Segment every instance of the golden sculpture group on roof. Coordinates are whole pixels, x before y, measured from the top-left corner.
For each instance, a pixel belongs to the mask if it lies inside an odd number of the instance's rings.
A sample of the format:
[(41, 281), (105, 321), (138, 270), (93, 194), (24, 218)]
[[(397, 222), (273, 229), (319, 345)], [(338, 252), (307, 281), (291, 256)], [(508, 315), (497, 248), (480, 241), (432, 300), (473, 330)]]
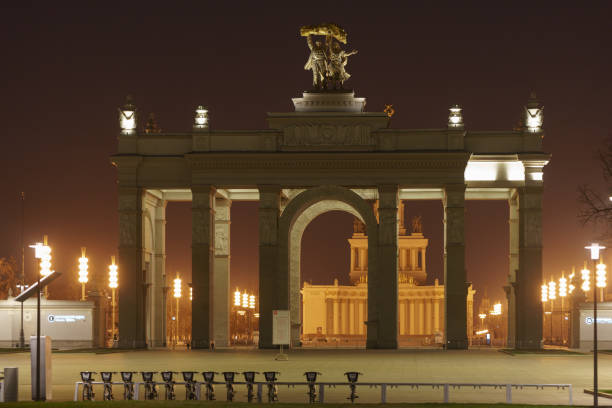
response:
[[(307, 38), (307, 43), (311, 52), (308, 60), (303, 69), (312, 70), (313, 78), (313, 85), (314, 89), (319, 91), (330, 90), (341, 90), (345, 81), (350, 77), (345, 68), (348, 61), (348, 57), (357, 53), (355, 50), (348, 52), (342, 49), (340, 43), (347, 44), (347, 32), (336, 24), (323, 23), (318, 25), (300, 27), (300, 35)], [(324, 41), (317, 39), (313, 39), (313, 36), (325, 36)]]

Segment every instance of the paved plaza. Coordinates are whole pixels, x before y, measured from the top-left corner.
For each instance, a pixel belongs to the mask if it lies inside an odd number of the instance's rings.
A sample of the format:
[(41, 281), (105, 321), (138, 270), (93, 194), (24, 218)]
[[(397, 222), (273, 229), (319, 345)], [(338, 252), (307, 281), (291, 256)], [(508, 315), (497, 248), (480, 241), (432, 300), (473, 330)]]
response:
[[(79, 381), (79, 371), (163, 370), (226, 371), (277, 371), (281, 373), (279, 381), (304, 381), (304, 371), (314, 370), (322, 372), (321, 381), (332, 382), (345, 381), (343, 374), (346, 370), (363, 372), (360, 382), (453, 382), (476, 383), (569, 383), (573, 385), (574, 404), (592, 404), (592, 397), (584, 394), (583, 389), (592, 387), (592, 354), (527, 354), (511, 355), (494, 350), (445, 351), (439, 350), (291, 350), (288, 361), (274, 361), (275, 350), (227, 349), (211, 352), (202, 350), (152, 351), (132, 351), (103, 354), (85, 353), (53, 353), (53, 400), (72, 400), (75, 381)], [(19, 367), (20, 400), (30, 399), (29, 353), (0, 354), (0, 367)], [(404, 387), (387, 390), (388, 402), (401, 402), (442, 401), (442, 390), (428, 387), (415, 390)], [(568, 390), (513, 390), (513, 402), (568, 404)], [(505, 402), (505, 389), (492, 390), (467, 388), (456, 390), (450, 389), (450, 402)], [(602, 354), (600, 360), (600, 388), (612, 388), (612, 355)], [(305, 388), (280, 386), (279, 397), (281, 402), (306, 402)], [(326, 388), (325, 402), (345, 402), (349, 387)], [(380, 390), (366, 387), (358, 388), (359, 402), (379, 402)], [(217, 399), (225, 400), (225, 388), (221, 384), (217, 388)], [(244, 400), (244, 390), (239, 386), (237, 400)], [(177, 397), (184, 398), (183, 387), (177, 386)], [(608, 400), (602, 398), (602, 404), (612, 405)], [(121, 390), (117, 388), (114, 395), (121, 396)], [(101, 397), (101, 388), (96, 395)]]

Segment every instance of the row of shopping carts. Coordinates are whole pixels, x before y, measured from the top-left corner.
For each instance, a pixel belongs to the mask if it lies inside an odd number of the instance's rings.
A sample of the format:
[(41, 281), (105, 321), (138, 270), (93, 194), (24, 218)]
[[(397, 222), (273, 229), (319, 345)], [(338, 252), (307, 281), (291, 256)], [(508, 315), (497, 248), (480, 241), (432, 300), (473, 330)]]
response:
[[(175, 385), (185, 385), (185, 400), (201, 400), (201, 386), (204, 386), (204, 399), (210, 401), (215, 400), (215, 384), (225, 384), (227, 401), (234, 401), (236, 394), (235, 384), (245, 384), (247, 401), (252, 402), (256, 399), (261, 402), (261, 386), (255, 391), (256, 377), (260, 372), (246, 371), (241, 373), (228, 371), (222, 373), (223, 377), (223, 382), (215, 382), (215, 375), (220, 373), (212, 371), (202, 371), (203, 383), (196, 380), (197, 371), (181, 371), (183, 382), (176, 382), (176, 376), (180, 372), (170, 371), (142, 371), (141, 373), (145, 400), (159, 400), (158, 384), (164, 387), (164, 399), (169, 400), (176, 400)], [(134, 375), (140, 373), (133, 371), (120, 371), (121, 382), (113, 382), (113, 375), (118, 372), (104, 371), (99, 373), (101, 377), (103, 389), (103, 400), (108, 401), (114, 400), (113, 385), (123, 386), (123, 400), (129, 400), (138, 399), (139, 383), (135, 382)], [(94, 384), (101, 384), (96, 381), (95, 376), (99, 372), (91, 371), (82, 371), (80, 374), (83, 386), (82, 393), (82, 400), (91, 401), (95, 400)], [(279, 372), (267, 370), (264, 374), (268, 402), (278, 402), (278, 391), (277, 384)], [(316, 383), (319, 372), (311, 371), (304, 373), (307, 382), (309, 402), (314, 404), (317, 400)], [(356, 393), (356, 385), (360, 372), (346, 372), (350, 393), (349, 398), (353, 403), (357, 397)], [(240, 374), (244, 375), (244, 383), (237, 381), (236, 376)], [(155, 376), (158, 372), (161, 376), (162, 382), (155, 381)], [(75, 390), (75, 400), (77, 395)]]

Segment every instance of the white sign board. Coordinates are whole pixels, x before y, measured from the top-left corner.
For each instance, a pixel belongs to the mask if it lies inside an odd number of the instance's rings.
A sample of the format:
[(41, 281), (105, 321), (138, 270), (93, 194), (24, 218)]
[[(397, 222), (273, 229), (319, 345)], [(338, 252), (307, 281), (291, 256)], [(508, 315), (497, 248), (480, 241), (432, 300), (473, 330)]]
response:
[[(612, 341), (612, 310), (598, 310), (598, 315), (597, 319), (598, 327), (598, 343), (604, 341)], [(593, 341), (593, 309), (589, 310), (581, 310), (580, 315), (580, 341)]]
[(272, 341), (273, 345), (290, 345), (290, 323), (289, 310), (273, 310), (273, 337)]

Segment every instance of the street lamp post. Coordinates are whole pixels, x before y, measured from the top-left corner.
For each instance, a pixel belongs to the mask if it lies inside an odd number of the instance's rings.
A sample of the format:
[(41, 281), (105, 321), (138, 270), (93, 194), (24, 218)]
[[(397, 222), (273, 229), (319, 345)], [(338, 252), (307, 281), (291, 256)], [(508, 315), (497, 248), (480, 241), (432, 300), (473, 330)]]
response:
[(564, 299), (567, 295), (567, 280), (564, 276), (564, 274), (562, 271), (562, 276), (559, 280), (559, 287), (558, 285), (559, 292), (559, 296), (561, 299), (561, 312), (560, 310), (561, 318), (561, 345), (565, 345), (564, 318), (565, 320), (564, 309)]
[(541, 286), (541, 300), (543, 307), (543, 325), (545, 325), (545, 320), (546, 314), (545, 309), (545, 305), (548, 300), (548, 285), (544, 282)]
[(178, 333), (179, 329), (179, 300), (181, 296), (181, 279), (177, 276), (173, 281), (174, 283), (174, 297), (176, 300), (176, 312), (175, 335), (175, 345), (178, 344), (178, 337), (179, 337)]
[[(597, 288), (599, 285), (598, 281), (597, 284), (593, 286), (593, 320), (594, 356), (594, 407), (598, 407), (598, 353), (597, 320)], [(596, 270), (596, 263), (599, 258), (599, 252), (606, 248), (596, 243), (592, 243), (591, 245), (584, 248), (590, 250), (591, 258), (593, 262), (593, 269)]]
[(556, 283), (551, 276), (551, 280), (548, 284), (548, 297), (550, 301), (550, 334), (551, 332), (550, 340), (551, 346), (553, 343), (553, 327), (554, 305), (554, 301), (556, 298)]
[(35, 258), (40, 259), (40, 272), (37, 276), (37, 327), (36, 350), (36, 401), (41, 400), (40, 389), (40, 327), (41, 329), (40, 318), (41, 309), (40, 304), (40, 282), (41, 276), (45, 277), (53, 273), (51, 269), (51, 249), (48, 245), (48, 239), (46, 234), (43, 238), (43, 243), (38, 243), (29, 246), (35, 250)]
[(85, 257), (86, 248), (82, 246), (81, 250), (82, 256), (78, 260), (79, 264), (78, 268), (79, 270), (78, 274), (79, 276), (78, 280), (81, 284), (82, 288), (81, 295), (81, 301), (86, 300), (85, 291), (85, 285), (88, 281), (88, 258)]
[(111, 265), (109, 265), (109, 287), (111, 288), (112, 298), (111, 302), (112, 316), (112, 322), (111, 324), (112, 328), (111, 332), (113, 344), (113, 347), (116, 337), (116, 329), (115, 325), (116, 313), (116, 289), (118, 286), (118, 267), (115, 263), (115, 257), (111, 255)]

